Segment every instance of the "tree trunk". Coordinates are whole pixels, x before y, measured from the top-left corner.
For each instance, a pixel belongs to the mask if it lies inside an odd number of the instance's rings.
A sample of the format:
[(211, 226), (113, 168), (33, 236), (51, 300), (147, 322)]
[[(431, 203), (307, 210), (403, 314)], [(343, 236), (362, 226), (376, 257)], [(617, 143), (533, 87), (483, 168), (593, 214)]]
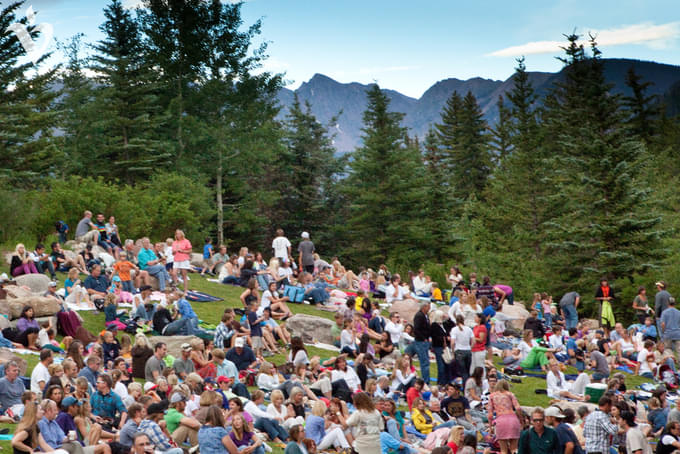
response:
[(217, 244), (219, 248), (223, 243), (223, 210), (222, 187), (222, 174), (223, 170), (222, 165), (222, 150), (218, 154), (218, 165), (216, 179), (216, 192), (217, 214)]

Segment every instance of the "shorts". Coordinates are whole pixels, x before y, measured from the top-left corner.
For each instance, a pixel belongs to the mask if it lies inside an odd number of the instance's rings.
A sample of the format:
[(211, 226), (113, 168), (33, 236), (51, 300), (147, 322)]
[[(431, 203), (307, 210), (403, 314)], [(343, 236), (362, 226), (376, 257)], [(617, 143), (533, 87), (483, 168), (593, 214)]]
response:
[(212, 266), (213, 263), (212, 258), (204, 258), (202, 264), (203, 267), (208, 267)]
[(264, 339), (260, 336), (252, 336), (251, 338), (252, 348), (255, 349), (261, 349), (265, 348), (263, 340)]
[(183, 261), (174, 261), (173, 264), (173, 268), (176, 269), (188, 269), (186, 270), (193, 269), (189, 260), (185, 260)]

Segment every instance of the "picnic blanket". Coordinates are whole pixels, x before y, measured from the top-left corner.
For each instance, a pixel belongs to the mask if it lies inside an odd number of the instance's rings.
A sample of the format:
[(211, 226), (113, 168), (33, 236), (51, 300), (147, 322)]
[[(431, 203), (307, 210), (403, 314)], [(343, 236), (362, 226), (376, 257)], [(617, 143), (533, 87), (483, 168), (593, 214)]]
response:
[(222, 301), (225, 299), (214, 296), (208, 294), (203, 292), (189, 290), (186, 295), (186, 299), (193, 302), (211, 302)]

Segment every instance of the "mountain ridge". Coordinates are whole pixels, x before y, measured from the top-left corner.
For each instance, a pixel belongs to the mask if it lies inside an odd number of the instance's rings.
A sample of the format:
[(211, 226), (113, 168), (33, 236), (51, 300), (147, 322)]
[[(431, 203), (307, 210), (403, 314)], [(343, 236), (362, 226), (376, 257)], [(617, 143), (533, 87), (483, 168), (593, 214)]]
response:
[[(280, 118), (284, 118), (297, 93), (301, 102), (310, 102), (312, 112), (321, 123), (328, 124), (333, 117), (338, 117), (330, 132), (334, 137), (334, 146), (339, 153), (345, 153), (353, 150), (361, 144), (362, 117), (366, 106), (366, 91), (371, 85), (356, 82), (342, 83), (320, 73), (316, 73), (308, 81), (304, 82), (295, 91), (283, 87), (277, 96), (281, 107)], [(454, 90), (464, 95), (469, 91), (475, 95), (486, 120), (492, 126), (498, 117), (497, 99), (512, 88), (514, 75), (503, 81), (484, 78), (479, 76), (464, 80), (453, 77), (437, 81), (424, 92), (420, 98), (413, 98), (385, 87), (381, 87), (390, 100), (390, 111), (405, 113), (402, 125), (409, 129), (409, 134), (423, 138), (429, 127), (440, 119), (441, 110)], [(648, 81), (653, 83), (649, 88), (649, 93), (663, 97), (680, 79), (680, 66), (662, 63), (630, 59), (603, 59), (605, 78), (613, 85), (612, 92), (628, 94), (629, 90), (625, 83), (626, 73), (632, 65), (644, 82)], [(562, 71), (554, 73), (528, 71), (529, 78), (539, 98), (545, 96), (555, 82), (561, 78)]]

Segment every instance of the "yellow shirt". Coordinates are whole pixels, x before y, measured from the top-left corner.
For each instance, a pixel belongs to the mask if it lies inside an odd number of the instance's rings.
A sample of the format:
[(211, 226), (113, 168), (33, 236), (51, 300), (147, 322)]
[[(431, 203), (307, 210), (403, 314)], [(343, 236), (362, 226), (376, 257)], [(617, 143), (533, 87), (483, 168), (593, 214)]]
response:
[(364, 298), (357, 296), (355, 300), (355, 310), (358, 311), (363, 311), (362, 303)]
[(441, 289), (437, 288), (434, 288), (432, 291), (432, 299), (439, 301), (443, 301), (443, 299)]

